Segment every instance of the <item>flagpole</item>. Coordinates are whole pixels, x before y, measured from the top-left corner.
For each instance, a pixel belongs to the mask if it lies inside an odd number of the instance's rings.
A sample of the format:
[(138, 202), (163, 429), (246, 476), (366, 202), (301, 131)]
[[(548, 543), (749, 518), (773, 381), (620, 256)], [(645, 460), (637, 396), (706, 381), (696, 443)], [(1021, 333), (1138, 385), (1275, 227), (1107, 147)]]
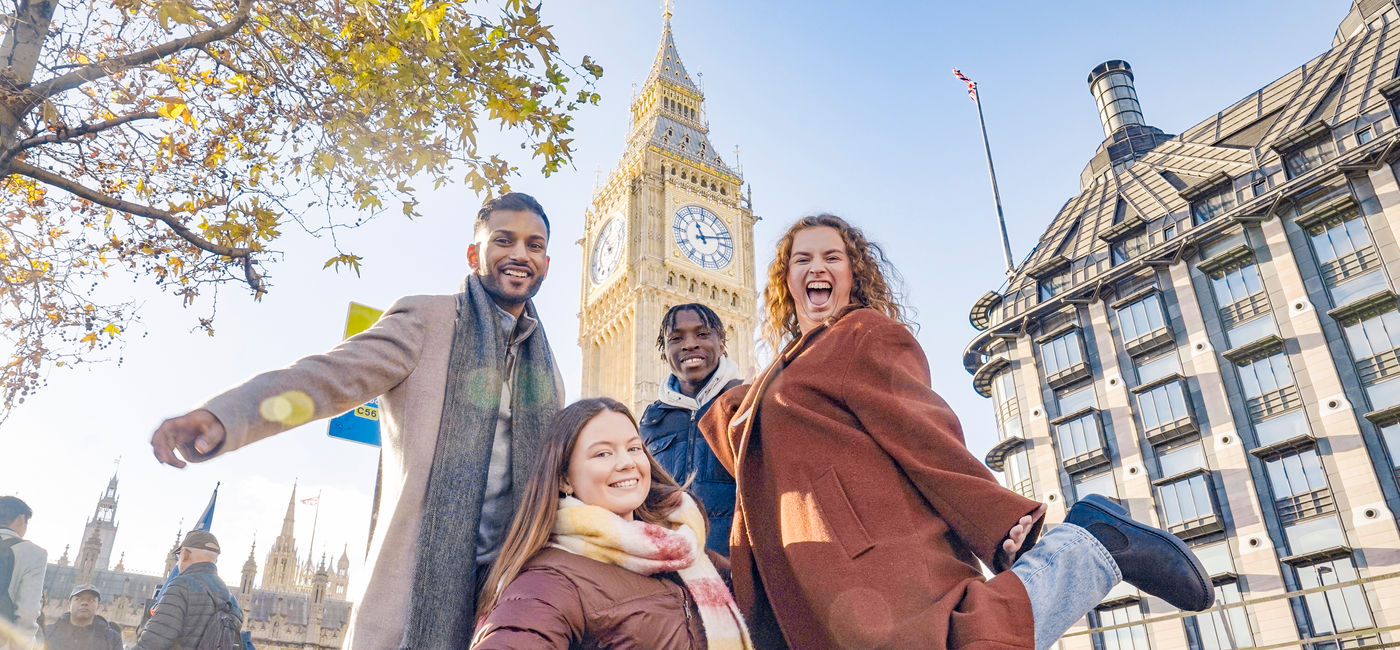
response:
[[(970, 93), (976, 105), (988, 168), (991, 185), (993, 192), (1002, 244), (1007, 276), (1011, 276), (1014, 270), (1014, 265), (997, 181), (986, 127), (980, 100), (980, 93), (976, 88), (976, 84), (968, 80)], [(955, 68), (953, 73), (961, 79), (966, 79)]]

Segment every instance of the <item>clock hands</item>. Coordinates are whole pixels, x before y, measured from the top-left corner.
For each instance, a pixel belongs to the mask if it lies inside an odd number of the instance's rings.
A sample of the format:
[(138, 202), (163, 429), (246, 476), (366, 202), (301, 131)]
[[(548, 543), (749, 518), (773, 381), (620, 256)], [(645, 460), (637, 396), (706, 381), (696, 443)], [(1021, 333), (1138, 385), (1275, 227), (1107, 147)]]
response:
[(728, 240), (732, 238), (728, 235), (723, 235), (718, 233), (706, 236), (701, 228), (699, 223), (694, 223), (697, 231), (697, 235), (702, 243), (708, 244), (710, 239), (712, 238), (716, 240)]

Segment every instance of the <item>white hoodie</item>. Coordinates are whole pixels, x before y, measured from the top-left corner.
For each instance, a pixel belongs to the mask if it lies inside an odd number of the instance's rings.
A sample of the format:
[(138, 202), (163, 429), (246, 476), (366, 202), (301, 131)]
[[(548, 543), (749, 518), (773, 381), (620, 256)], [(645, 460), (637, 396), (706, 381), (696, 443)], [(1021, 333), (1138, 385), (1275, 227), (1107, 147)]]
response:
[(680, 393), (679, 381), (673, 373), (660, 385), (658, 399), (662, 403), (695, 412), (720, 394), (724, 387), (733, 380), (740, 378), (739, 369), (736, 362), (725, 356), (721, 356), (719, 363), (709, 380), (693, 398)]

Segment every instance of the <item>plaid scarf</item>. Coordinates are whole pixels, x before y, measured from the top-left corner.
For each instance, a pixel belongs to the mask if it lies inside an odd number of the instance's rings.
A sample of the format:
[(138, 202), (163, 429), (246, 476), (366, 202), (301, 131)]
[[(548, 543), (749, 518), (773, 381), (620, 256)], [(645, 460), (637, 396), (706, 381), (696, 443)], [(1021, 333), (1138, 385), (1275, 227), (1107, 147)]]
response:
[(739, 610), (728, 589), (704, 551), (703, 537), (706, 521), (691, 496), (685, 493), (681, 505), (666, 517), (676, 526), (670, 529), (638, 520), (628, 521), (602, 507), (586, 505), (575, 497), (561, 497), (551, 540), (554, 547), (601, 562), (616, 565), (644, 576), (672, 570), (678, 574), (696, 603), (710, 650), (751, 650), (753, 646)]

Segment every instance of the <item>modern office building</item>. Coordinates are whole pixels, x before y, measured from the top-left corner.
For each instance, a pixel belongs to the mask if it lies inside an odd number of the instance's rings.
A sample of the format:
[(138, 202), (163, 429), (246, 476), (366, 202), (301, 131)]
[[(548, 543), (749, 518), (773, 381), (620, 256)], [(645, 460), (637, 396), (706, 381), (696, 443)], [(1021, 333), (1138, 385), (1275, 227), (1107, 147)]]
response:
[(1212, 575), (1222, 610), (1185, 616), (1158, 600), (1121, 587), (1061, 642), (1066, 648), (1144, 649), (1254, 647), (1358, 648), (1400, 643), (1400, 363), (1400, 75), (1400, 13), (1393, 0), (1355, 0), (1336, 33), (1332, 49), (1175, 136), (1150, 126), (1137, 99), (1130, 65), (1117, 59), (1095, 67), (1088, 79), (1106, 137), (1081, 175), (1081, 191), (1067, 201), (1005, 286), (978, 299), (969, 318), (979, 331), (963, 358), (977, 390), (995, 405), (1001, 441), (986, 457), (1011, 488), (1049, 504), (1051, 523), (1087, 493), (1116, 497), (1138, 518), (1168, 529), (1192, 545)]

